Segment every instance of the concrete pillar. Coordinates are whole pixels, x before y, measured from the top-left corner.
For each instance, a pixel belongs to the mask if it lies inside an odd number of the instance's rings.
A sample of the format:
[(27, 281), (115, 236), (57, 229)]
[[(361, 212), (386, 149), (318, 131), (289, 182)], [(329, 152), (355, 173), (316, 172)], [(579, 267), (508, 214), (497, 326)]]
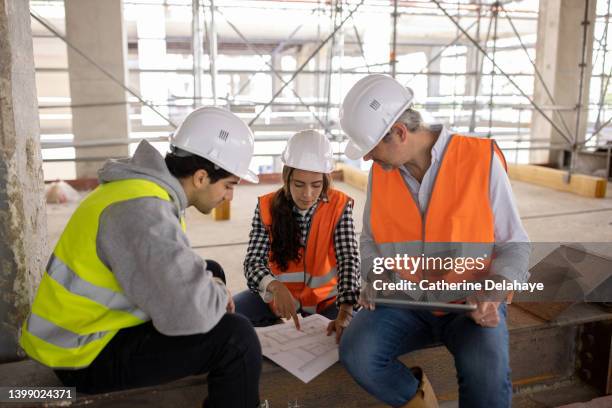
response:
[[(296, 92), (303, 98), (310, 98), (318, 95), (317, 86), (318, 81), (317, 80), (318, 75), (301, 73), (303, 74), (298, 75), (294, 81)], [(318, 45), (317, 43), (311, 43), (307, 44), (304, 44), (296, 48), (296, 67), (299, 68), (315, 50)], [(321, 57), (315, 56), (310, 61), (305, 70), (311, 71), (316, 69), (316, 59)]]
[(473, 73), (478, 73), (482, 74), (481, 69), (484, 56), (474, 45), (467, 45), (466, 66), (466, 72), (471, 74), (465, 77), (465, 96), (476, 96), (479, 94), (482, 82), (482, 77), (477, 75), (470, 75)]
[[(427, 75), (427, 97), (440, 97), (440, 82), (441, 76), (436, 74), (437, 75)], [(430, 47), (426, 50), (426, 54), (428, 63), (435, 57), (437, 56), (440, 51), (441, 51), (442, 47)], [(437, 57), (429, 66), (428, 71), (431, 72), (435, 72), (439, 73), (441, 70), (441, 57)], [(438, 110), (438, 108), (433, 108), (430, 110)]]
[(0, 89), (0, 294), (0, 321), (0, 363), (17, 359), (17, 333), (28, 312), (46, 260), (46, 215), (43, 197), (43, 179), (33, 53), (29, 8), (28, 0), (0, 0)]
[[(270, 64), (274, 71), (279, 72), (282, 70), (281, 60), (282, 58), (282, 53), (276, 51), (271, 53), (271, 59)], [(270, 73), (272, 88), (272, 95), (275, 95), (278, 90), (282, 88), (283, 82), (273, 73), (271, 68)]]
[[(126, 103), (126, 91), (118, 84), (107, 76), (97, 67), (70, 48), (68, 48), (68, 62), (70, 81), (71, 100), (73, 105), (92, 104), (113, 104), (106, 106), (72, 108), (72, 127), (75, 143), (91, 141), (101, 141), (107, 139), (128, 139), (129, 133), (128, 107)], [(127, 82), (126, 59), (126, 39), (123, 18), (123, 0), (65, 0), (66, 33), (68, 41), (124, 84)], [(76, 148), (76, 158), (95, 157), (120, 157), (129, 155), (128, 145), (110, 147)], [(76, 163), (76, 178), (85, 178), (96, 177), (101, 161)]]
[[(538, 22), (538, 39), (536, 47), (536, 65), (558, 106), (575, 108), (578, 103), (580, 76), (580, 64), (582, 60), (583, 44), (583, 28), (584, 12), (587, 1), (561, 0), (540, 0)], [(593, 28), (596, 11), (596, 0), (588, 0), (588, 27), (586, 39), (586, 62), (581, 103), (584, 107), (588, 105), (590, 80), (592, 69)], [(566, 143), (560, 134), (538, 113), (534, 111), (531, 130), (532, 138), (548, 138), (551, 144), (559, 144)], [(559, 116), (563, 116), (571, 132), (570, 137), (576, 137), (576, 120), (577, 110), (563, 111), (553, 114), (553, 110), (545, 109), (547, 113), (561, 129), (564, 129)], [(562, 150), (554, 149), (549, 152), (545, 151), (532, 151), (529, 160), (534, 163), (545, 163), (562, 164)], [(540, 82), (536, 77), (534, 89), (534, 101), (541, 106), (549, 106), (553, 105)], [(577, 141), (584, 140), (587, 122), (587, 111), (583, 109), (581, 113), (580, 124), (577, 134)]]
[(250, 84), (246, 85), (246, 88), (245, 85), (246, 83), (249, 79), (249, 75), (245, 74), (239, 74), (239, 79), (238, 83), (236, 87), (236, 92), (233, 94), (236, 95), (239, 90), (242, 90), (241, 95), (248, 95), (250, 87)]
[(464, 95), (471, 97), (471, 103), (468, 105), (470, 114), (468, 119), (469, 125), (468, 132), (474, 132), (477, 125), (477, 112), (479, 108), (477, 98), (482, 87), (482, 71), (484, 54), (478, 50), (474, 45), (467, 45), (466, 64), (466, 71), (468, 74), (465, 78), (465, 90)]

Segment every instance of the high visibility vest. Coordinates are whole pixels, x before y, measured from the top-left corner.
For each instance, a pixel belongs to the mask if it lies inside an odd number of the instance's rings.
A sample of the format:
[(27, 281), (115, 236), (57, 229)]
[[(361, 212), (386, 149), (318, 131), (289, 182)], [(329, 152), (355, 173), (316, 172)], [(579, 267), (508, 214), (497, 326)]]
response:
[(483, 258), (484, 269), (473, 264), (463, 267), (460, 274), (439, 267), (440, 263), (431, 262), (430, 267), (411, 273), (405, 270), (397, 271), (404, 280), (419, 281), (425, 277), (430, 281), (443, 280), (447, 282), (459, 282), (463, 280), (477, 280), (487, 275), (494, 242), (494, 217), (489, 197), (490, 172), (495, 153), (506, 167), (505, 159), (494, 140), (452, 135), (446, 148), (431, 194), (427, 211), (422, 215), (398, 168), (387, 172), (379, 164), (373, 164), (370, 191), (370, 213), (368, 217), (373, 239), (382, 257), (394, 257), (404, 255), (436, 258), (459, 257)]
[[(319, 200), (312, 218), (308, 235), (305, 239), (305, 247), (300, 248), (300, 261), (290, 261), (287, 270), (282, 271), (278, 265), (271, 261), (271, 251), (269, 258), (269, 266), (276, 279), (284, 284), (299, 303), (299, 310), (313, 314), (324, 310), (335, 302), (337, 294), (337, 262), (334, 245), (334, 232), (347, 205), (352, 199), (340, 191), (328, 189), (327, 195), (328, 201)], [(271, 205), (276, 192), (259, 197), (259, 203), (261, 218), (268, 231), (271, 243), (272, 239), (271, 230), (272, 219), (271, 212)]]
[[(113, 273), (98, 257), (96, 241), (100, 216), (106, 208), (115, 203), (145, 197), (155, 197), (171, 202), (168, 192), (154, 182), (141, 179), (127, 179), (103, 184), (99, 186), (83, 200), (70, 219), (59, 240), (43, 275), (28, 318), (21, 329), (20, 345), (30, 357), (49, 367), (74, 369), (87, 367), (121, 329), (145, 323), (151, 319), (127, 298)], [(181, 216), (180, 221), (184, 231), (184, 221)], [(134, 239), (146, 239), (146, 237), (134, 237)]]

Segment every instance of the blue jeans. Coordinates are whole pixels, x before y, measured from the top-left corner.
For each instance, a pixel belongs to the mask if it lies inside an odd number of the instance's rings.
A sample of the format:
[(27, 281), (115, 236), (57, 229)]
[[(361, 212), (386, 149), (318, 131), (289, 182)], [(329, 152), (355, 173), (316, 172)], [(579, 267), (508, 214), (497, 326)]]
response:
[[(271, 325), (279, 322), (279, 317), (272, 312), (268, 304), (264, 302), (260, 295), (253, 293), (249, 289), (238, 294), (233, 297), (237, 313), (241, 314), (250, 320), (254, 327), (262, 327)], [(336, 318), (339, 311), (334, 303), (333, 305), (322, 311), (320, 314), (332, 320)], [(303, 317), (310, 315), (308, 313), (302, 312)]]
[(478, 325), (465, 314), (448, 314), (438, 317), (430, 312), (377, 306), (374, 311), (364, 310), (357, 313), (340, 340), (340, 360), (359, 385), (379, 400), (394, 407), (402, 406), (415, 395), (419, 382), (407, 367), (398, 360), (399, 356), (424, 347), (434, 342), (442, 342), (454, 356), (459, 388), (459, 406), (466, 408), (503, 408), (511, 406), (512, 387), (510, 377), (508, 345), (508, 332), (506, 324), (506, 304), (501, 304), (500, 309), (500, 324), (494, 328), (485, 328)]

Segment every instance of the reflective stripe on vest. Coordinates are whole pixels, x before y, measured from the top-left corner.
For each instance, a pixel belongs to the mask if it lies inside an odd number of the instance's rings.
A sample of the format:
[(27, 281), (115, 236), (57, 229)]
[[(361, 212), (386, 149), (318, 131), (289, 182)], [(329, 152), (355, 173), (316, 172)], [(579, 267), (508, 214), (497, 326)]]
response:
[(48, 275), (71, 293), (85, 297), (110, 309), (121, 311), (128, 313), (143, 321), (148, 320), (148, 316), (134, 305), (121, 293), (112, 291), (106, 288), (96, 286), (82, 279), (72, 271), (62, 262), (52, 254), (47, 271)]
[(87, 335), (78, 335), (78, 334), (62, 328), (47, 320), (33, 313), (29, 317), (27, 323), (29, 332), (35, 336), (47, 342), (59, 347), (67, 349), (81, 347), (95, 340), (100, 339), (109, 332), (98, 332)]
[[(327, 193), (327, 202), (320, 199), (312, 217), (305, 248), (300, 250), (301, 262), (290, 261), (286, 271), (282, 271), (277, 265), (270, 261), (269, 266), (276, 279), (284, 283), (298, 302), (303, 311), (313, 310), (320, 311), (328, 307), (334, 302), (337, 295), (337, 262), (335, 252), (333, 236), (336, 228), (346, 207), (351, 199), (340, 191), (329, 189)], [(271, 241), (271, 205), (276, 192), (260, 197), (259, 202), (261, 218), (267, 230)]]
[[(96, 242), (100, 216), (107, 207), (118, 202), (147, 197), (154, 197), (171, 202), (169, 194), (160, 186), (148, 180), (131, 179), (102, 184), (86, 197), (73, 214), (57, 244), (41, 280), (30, 314), (21, 331), (20, 344), (30, 357), (52, 368), (80, 368), (88, 366), (120, 329), (138, 325), (148, 321), (149, 317), (126, 297), (114, 275), (98, 257)], [(184, 219), (180, 216), (180, 222), (184, 230)]]
[(320, 276), (314, 276), (308, 273), (302, 272), (291, 272), (283, 273), (276, 275), (276, 279), (284, 283), (305, 283), (308, 287), (312, 288), (316, 288), (324, 286), (336, 277), (337, 271), (334, 266), (326, 275)]
[[(505, 166), (503, 156), (492, 140), (453, 135), (447, 145), (432, 191), (427, 211), (422, 215), (399, 170), (386, 171), (376, 164), (372, 166), (370, 182), (368, 186), (369, 208), (367, 206), (365, 220), (372, 232), (372, 237), (382, 257), (394, 257), (398, 255), (437, 257), (484, 257), (490, 261), (494, 240), (494, 220), (489, 198), (490, 171), (494, 153), (498, 155)], [(461, 273), (449, 273), (433, 270), (427, 278), (443, 278), (449, 282), (473, 278), (476, 271), (472, 268)], [(399, 275), (404, 279), (416, 281), (421, 279), (420, 271), (411, 274), (404, 271)], [(420, 296), (419, 290), (411, 292), (416, 297)]]

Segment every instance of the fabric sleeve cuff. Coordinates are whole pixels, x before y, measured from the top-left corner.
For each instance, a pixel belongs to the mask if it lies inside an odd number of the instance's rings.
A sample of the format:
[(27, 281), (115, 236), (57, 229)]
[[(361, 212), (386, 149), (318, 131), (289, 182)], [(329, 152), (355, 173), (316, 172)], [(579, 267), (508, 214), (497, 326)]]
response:
[(273, 296), (272, 293), (268, 292), (267, 289), (268, 285), (272, 282), (276, 280), (274, 276), (272, 275), (265, 275), (261, 280), (259, 284), (259, 293), (265, 303), (269, 303), (273, 300)]

